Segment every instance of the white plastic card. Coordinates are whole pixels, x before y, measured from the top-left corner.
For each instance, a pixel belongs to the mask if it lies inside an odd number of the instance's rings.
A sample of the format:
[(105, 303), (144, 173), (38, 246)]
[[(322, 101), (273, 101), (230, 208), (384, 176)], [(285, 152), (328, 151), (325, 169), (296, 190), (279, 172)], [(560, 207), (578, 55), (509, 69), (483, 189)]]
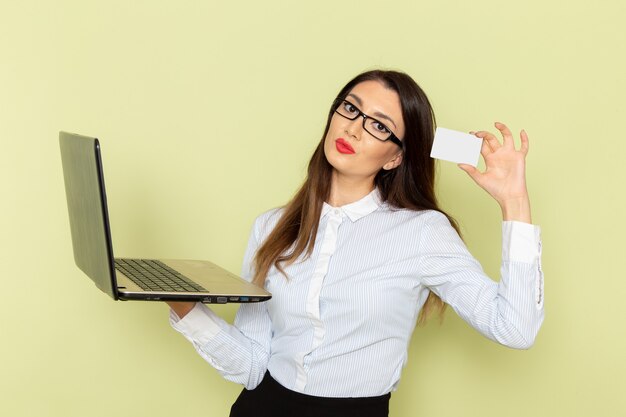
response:
[(483, 140), (473, 135), (445, 128), (437, 127), (435, 134), (433, 145), (430, 156), (434, 158), (452, 162), (468, 164), (476, 167), (478, 163), (481, 148)]

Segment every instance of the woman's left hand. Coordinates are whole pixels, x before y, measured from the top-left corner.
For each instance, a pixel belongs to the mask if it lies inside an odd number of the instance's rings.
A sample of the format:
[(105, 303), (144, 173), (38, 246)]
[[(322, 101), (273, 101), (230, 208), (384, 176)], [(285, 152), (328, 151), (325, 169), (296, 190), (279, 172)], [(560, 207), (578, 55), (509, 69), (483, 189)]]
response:
[(516, 150), (513, 136), (506, 125), (496, 122), (495, 126), (501, 133), (503, 137), (503, 144), (498, 140), (494, 134), (486, 131), (470, 132), (476, 136), (483, 139), (481, 153), (484, 159), (486, 168), (484, 172), (480, 172), (477, 168), (466, 164), (459, 164), (459, 167), (469, 174), (472, 179), (481, 187), (487, 191), (499, 204), (502, 209), (504, 220), (516, 220), (531, 223), (529, 198), (526, 186), (525, 171), (525, 158), (528, 152), (528, 136), (523, 129), (520, 134), (521, 142), (520, 150)]

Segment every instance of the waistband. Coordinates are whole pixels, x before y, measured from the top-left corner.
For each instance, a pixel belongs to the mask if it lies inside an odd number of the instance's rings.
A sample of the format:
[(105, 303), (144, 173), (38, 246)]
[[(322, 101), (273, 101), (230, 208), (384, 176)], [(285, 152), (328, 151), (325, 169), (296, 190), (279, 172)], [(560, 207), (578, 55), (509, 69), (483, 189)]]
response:
[(326, 404), (330, 406), (340, 406), (344, 405), (352, 407), (357, 405), (368, 406), (379, 404), (384, 404), (389, 402), (391, 394), (389, 393), (380, 396), (372, 397), (323, 397), (300, 393), (286, 388), (273, 378), (269, 372), (267, 371), (260, 386), (265, 385), (266, 388), (275, 391), (279, 391), (284, 396), (297, 402), (308, 404)]

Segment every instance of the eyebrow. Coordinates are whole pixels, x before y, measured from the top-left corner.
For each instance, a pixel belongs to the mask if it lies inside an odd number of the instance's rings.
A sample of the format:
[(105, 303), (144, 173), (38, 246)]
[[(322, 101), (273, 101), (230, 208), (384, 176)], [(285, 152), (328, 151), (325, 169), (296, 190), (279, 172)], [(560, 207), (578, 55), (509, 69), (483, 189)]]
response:
[[(397, 127), (395, 123), (390, 117), (383, 113), (379, 112), (374, 112), (373, 115), (379, 118), (382, 118), (387, 120), (393, 124), (394, 128), (398, 128)], [(350, 93), (346, 96), (348, 97), (352, 97), (356, 101), (359, 106), (363, 106), (363, 101), (356, 95), (354, 93)]]

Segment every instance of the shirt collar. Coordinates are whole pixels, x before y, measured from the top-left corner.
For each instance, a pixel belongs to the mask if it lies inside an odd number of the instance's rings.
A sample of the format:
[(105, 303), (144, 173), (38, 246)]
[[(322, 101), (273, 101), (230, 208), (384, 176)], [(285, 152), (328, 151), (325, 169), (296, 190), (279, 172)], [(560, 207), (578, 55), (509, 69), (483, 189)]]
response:
[(324, 202), (321, 215), (322, 218), (332, 210), (338, 210), (346, 214), (351, 221), (355, 222), (361, 218), (375, 211), (382, 203), (382, 199), (379, 190), (376, 188), (359, 200), (355, 202), (338, 207), (334, 207)]

